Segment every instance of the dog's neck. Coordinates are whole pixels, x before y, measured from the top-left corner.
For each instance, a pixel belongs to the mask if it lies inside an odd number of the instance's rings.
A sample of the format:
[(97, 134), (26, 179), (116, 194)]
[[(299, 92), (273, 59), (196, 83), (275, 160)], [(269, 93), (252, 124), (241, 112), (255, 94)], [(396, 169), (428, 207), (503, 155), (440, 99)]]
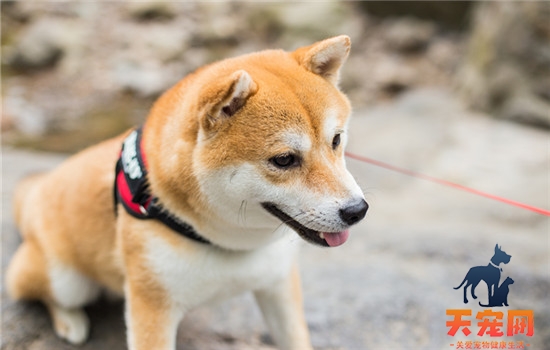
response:
[(494, 261), (490, 260), (490, 265), (491, 265), (496, 268), (499, 269), (500, 269), (500, 267), (494, 263), (492, 262)]

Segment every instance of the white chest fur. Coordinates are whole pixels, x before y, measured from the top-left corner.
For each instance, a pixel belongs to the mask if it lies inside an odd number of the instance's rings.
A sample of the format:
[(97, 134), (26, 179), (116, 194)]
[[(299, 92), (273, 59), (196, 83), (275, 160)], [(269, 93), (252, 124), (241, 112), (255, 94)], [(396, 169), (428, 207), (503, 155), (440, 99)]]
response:
[(246, 291), (268, 288), (276, 284), (288, 275), (302, 241), (297, 235), (284, 226), (280, 228), (287, 231), (279, 240), (265, 246), (251, 251), (230, 251), (211, 246), (200, 246), (196, 249), (191, 250), (180, 247), (175, 247), (157, 236), (150, 236), (147, 243), (147, 256), (148, 264), (157, 277), (158, 281), (165, 287), (172, 299), (183, 310), (187, 310), (201, 304), (219, 300), (239, 294)]

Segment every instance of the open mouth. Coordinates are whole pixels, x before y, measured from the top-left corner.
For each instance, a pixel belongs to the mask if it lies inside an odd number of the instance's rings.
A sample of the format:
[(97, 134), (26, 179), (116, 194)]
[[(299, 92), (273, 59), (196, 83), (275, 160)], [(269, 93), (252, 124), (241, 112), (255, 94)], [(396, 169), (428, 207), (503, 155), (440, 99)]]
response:
[(339, 232), (324, 232), (316, 231), (306, 227), (281, 210), (273, 203), (262, 203), (263, 208), (273, 215), (278, 218), (284, 223), (296, 231), (302, 238), (310, 243), (326, 247), (333, 247), (341, 245), (346, 242), (349, 236), (349, 231), (347, 230)]

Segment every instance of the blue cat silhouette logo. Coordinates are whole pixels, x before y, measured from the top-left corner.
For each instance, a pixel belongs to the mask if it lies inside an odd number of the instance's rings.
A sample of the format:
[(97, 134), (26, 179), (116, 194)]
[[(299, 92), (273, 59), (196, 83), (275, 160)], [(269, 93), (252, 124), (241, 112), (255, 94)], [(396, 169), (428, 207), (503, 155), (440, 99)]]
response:
[(475, 289), (482, 280), (487, 284), (488, 290), (488, 304), (483, 304), (479, 301), (479, 305), (483, 307), (494, 307), (509, 306), (507, 298), (509, 291), (509, 286), (515, 282), (509, 276), (499, 285), (502, 269), (500, 268), (500, 264), (507, 264), (511, 261), (511, 256), (504, 252), (497, 244), (495, 247), (494, 254), (490, 260), (489, 264), (485, 266), (477, 266), (470, 268), (465, 277), (459, 286), (454, 288), (456, 290), (460, 288), (464, 285), (463, 293), (464, 295), (464, 303), (468, 304), (467, 293), (467, 288), (471, 285), (471, 294), (472, 298), (477, 299), (475, 293)]

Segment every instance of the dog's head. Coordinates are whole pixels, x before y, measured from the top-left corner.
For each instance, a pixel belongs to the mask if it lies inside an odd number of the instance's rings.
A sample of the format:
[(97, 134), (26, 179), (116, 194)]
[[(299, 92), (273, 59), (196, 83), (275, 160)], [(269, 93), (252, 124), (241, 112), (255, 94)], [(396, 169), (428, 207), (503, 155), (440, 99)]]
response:
[(495, 251), (492, 260), (495, 260), (497, 265), (501, 263), (507, 264), (509, 263), (511, 259), (511, 255), (509, 255), (500, 248), (497, 243), (497, 245), (495, 245)]
[(368, 207), (361, 190), (346, 168), (344, 150), (348, 137), (347, 128), (351, 108), (348, 100), (337, 88), (339, 71), (350, 51), (350, 39), (346, 36), (339, 36), (290, 52), (270, 50), (222, 61), (201, 69), (187, 79), (177, 89), (189, 97), (182, 112), (198, 115), (197, 127), (188, 131), (195, 139), (193, 146), (193, 172), (209, 212), (213, 220), (221, 219), (227, 229), (237, 232), (273, 232), (282, 222), (291, 227), (309, 242), (325, 246), (338, 246), (347, 240), (349, 227), (364, 218)]

